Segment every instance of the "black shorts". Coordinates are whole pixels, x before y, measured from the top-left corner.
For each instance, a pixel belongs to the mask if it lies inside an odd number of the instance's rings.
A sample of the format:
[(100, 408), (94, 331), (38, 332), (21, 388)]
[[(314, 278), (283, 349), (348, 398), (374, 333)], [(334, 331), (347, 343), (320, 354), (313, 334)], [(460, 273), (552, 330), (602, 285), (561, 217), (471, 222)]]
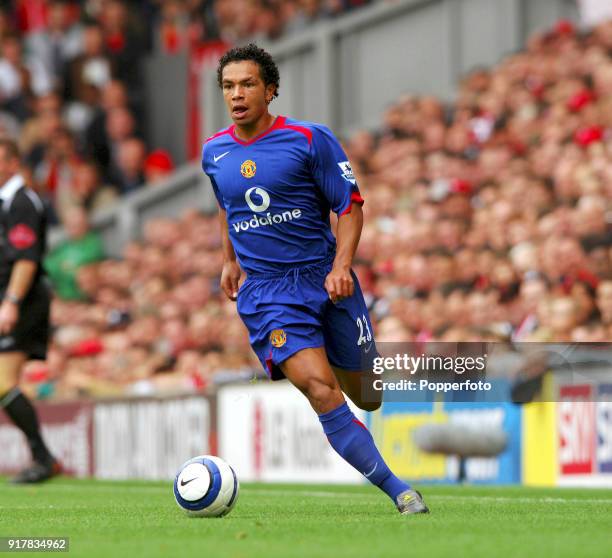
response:
[(6, 335), (0, 336), (0, 353), (13, 352), (24, 352), (29, 358), (45, 360), (50, 334), (50, 314), (51, 292), (46, 280), (42, 279), (37, 281), (21, 304), (18, 321), (14, 329)]

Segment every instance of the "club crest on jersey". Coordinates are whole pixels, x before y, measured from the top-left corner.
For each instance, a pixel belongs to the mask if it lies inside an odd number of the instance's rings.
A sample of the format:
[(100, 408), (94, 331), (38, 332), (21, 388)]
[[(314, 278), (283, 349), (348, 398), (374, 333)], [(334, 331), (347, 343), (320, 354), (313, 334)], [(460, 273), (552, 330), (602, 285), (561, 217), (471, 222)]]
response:
[(274, 347), (279, 348), (283, 346), (286, 342), (286, 335), (283, 329), (277, 329), (272, 331), (269, 338), (271, 343)]
[(349, 161), (345, 161), (337, 163), (340, 168), (341, 172), (343, 178), (353, 184), (357, 183), (356, 182), (352, 168)]
[(256, 170), (256, 165), (254, 161), (250, 160), (245, 160), (241, 165), (240, 171), (243, 177), (250, 179), (255, 176)]

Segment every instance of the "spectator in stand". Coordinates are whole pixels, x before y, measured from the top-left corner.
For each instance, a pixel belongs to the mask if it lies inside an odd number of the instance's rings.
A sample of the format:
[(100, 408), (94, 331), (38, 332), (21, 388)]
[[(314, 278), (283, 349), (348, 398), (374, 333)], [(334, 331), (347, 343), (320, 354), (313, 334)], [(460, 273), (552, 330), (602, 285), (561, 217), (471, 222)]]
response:
[(25, 120), (28, 112), (28, 103), (31, 93), (31, 76), (30, 71), (22, 61), (22, 53), (21, 44), (17, 35), (5, 34), (2, 40), (1, 48), (0, 69), (0, 110), (4, 110), (10, 112), (20, 121)]
[(607, 329), (608, 339), (612, 338), (612, 279), (607, 279), (609, 280), (602, 281), (599, 285), (596, 292), (596, 304), (601, 316), (601, 321)]
[(19, 122), (11, 113), (0, 110), (0, 137), (12, 137), (10, 138), (18, 137), (20, 128)]
[(610, 246), (612, 245), (612, 238), (608, 235), (603, 235), (600, 237), (596, 237), (583, 240), (583, 244), (587, 257), (589, 270), (599, 277), (612, 277), (612, 266)]
[(42, 192), (54, 202), (57, 191), (62, 188), (67, 188), (72, 181), (76, 165), (80, 162), (81, 159), (76, 149), (75, 141), (73, 136), (67, 128), (60, 127), (51, 137), (49, 143), (45, 146), (45, 150), (42, 161), (34, 168), (34, 178), (38, 185), (37, 190)]
[(74, 207), (83, 208), (88, 214), (92, 214), (101, 209), (113, 206), (117, 202), (118, 196), (115, 188), (104, 184), (101, 180), (99, 171), (95, 162), (86, 160), (78, 163), (73, 173), (72, 180), (59, 186), (55, 201), (56, 210), (62, 222), (65, 220), (61, 217), (67, 214)]
[(102, 88), (101, 95), (101, 103), (97, 108), (93, 117), (85, 132), (86, 153), (97, 162), (107, 175), (111, 162), (111, 153), (110, 140), (107, 132), (109, 116), (115, 109), (128, 109), (128, 99), (127, 90), (123, 82), (116, 80), (111, 80)]
[(572, 331), (579, 325), (578, 318), (578, 306), (574, 298), (567, 296), (553, 296), (541, 302), (543, 307), (540, 311), (540, 315), (539, 320), (542, 325), (529, 336), (528, 341), (549, 342), (568, 342), (572, 341)]
[(520, 298), (521, 314), (512, 336), (513, 341), (521, 341), (527, 338), (538, 328), (537, 313), (538, 303), (547, 297), (549, 290), (549, 286), (545, 277), (533, 271), (525, 275), (520, 287)]
[(119, 147), (122, 142), (133, 137), (135, 134), (136, 128), (134, 116), (127, 107), (119, 107), (111, 110), (108, 114), (106, 121), (106, 138), (108, 143), (101, 150), (107, 152), (109, 157), (107, 166), (103, 166), (106, 179), (117, 187), (121, 186), (117, 183), (117, 176), (121, 174), (119, 168), (120, 164), (119, 159)]
[(79, 268), (85, 265), (104, 260), (104, 251), (102, 241), (98, 234), (90, 230), (86, 211), (82, 207), (74, 206), (67, 210), (64, 216), (64, 227), (68, 238), (61, 243), (48, 254), (44, 262), (45, 268), (53, 284), (55, 293), (63, 300), (85, 300), (85, 294), (79, 289), (76, 278)]
[(220, 36), (219, 22), (215, 16), (216, 2), (213, 0), (190, 0), (189, 5), (191, 24), (190, 29), (193, 40), (199, 44), (218, 41)]
[(310, 25), (316, 23), (321, 15), (321, 4), (320, 0), (300, 0), (297, 4), (297, 10), (291, 17), (289, 30), (292, 32), (303, 29)]
[(73, 130), (83, 133), (94, 117), (96, 109), (100, 102), (100, 92), (110, 81), (113, 76), (113, 67), (110, 59), (104, 49), (104, 39), (102, 29), (99, 24), (91, 22), (84, 26), (83, 33), (83, 51), (68, 64), (66, 75), (64, 97), (69, 103), (69, 116), (74, 123)]
[(58, 130), (61, 124), (61, 113), (62, 101), (60, 96), (56, 92), (51, 92), (46, 94), (35, 97), (32, 104), (33, 113), (24, 123), (19, 136), (19, 144), (21, 152), (25, 154), (25, 158), (28, 164), (35, 166), (42, 160), (44, 149), (44, 145), (49, 142), (54, 132)]
[(146, 153), (146, 148), (143, 141), (135, 137), (131, 137), (120, 142), (117, 147), (117, 166), (112, 176), (112, 182), (122, 195), (135, 191), (144, 185), (146, 180), (144, 173), (144, 169)]
[(146, 158), (144, 164), (144, 176), (147, 184), (156, 184), (170, 176), (174, 170), (174, 166), (170, 154), (164, 150), (158, 149), (150, 153)]
[(26, 44), (27, 49), (36, 59), (40, 60), (50, 80), (52, 88), (59, 88), (63, 86), (67, 64), (82, 51), (82, 29), (78, 21), (78, 8), (75, 3), (67, 0), (49, 0), (48, 5), (47, 27), (43, 30), (32, 33), (27, 37)]
[(15, 0), (11, 2), (5, 0), (3, 3), (8, 9), (17, 29), (25, 36), (45, 28), (47, 24), (47, 0)]
[(283, 34), (282, 19), (278, 17), (277, 9), (270, 5), (264, 4), (260, 6), (256, 13), (255, 28), (251, 40), (256, 41), (260, 39), (265, 40), (272, 40), (277, 39)]
[(0, 5), (0, 43), (7, 34), (14, 32), (13, 25), (11, 18), (9, 14), (9, 10), (8, 6)]
[(189, 41), (189, 15), (185, 1), (181, 0), (165, 0), (161, 5), (161, 11), (157, 37), (155, 39), (155, 43), (159, 50), (168, 54), (175, 54), (181, 51), (185, 51)]
[(130, 13), (127, 8), (126, 3), (120, 0), (108, 0), (103, 3), (99, 18), (105, 38), (106, 49), (114, 67), (117, 79), (125, 83), (130, 95), (132, 102), (139, 103), (142, 99), (142, 87), (141, 66), (144, 50), (144, 41), (130, 20)]
[(50, 150), (50, 146), (54, 137), (59, 133), (62, 127), (61, 117), (56, 112), (50, 111), (44, 111), (37, 116), (30, 129), (33, 133), (32, 137), (23, 139), (26, 141), (31, 140), (34, 142), (30, 150), (25, 152), (24, 159), (24, 167), (21, 173), (27, 173), (29, 176), (27, 183), (36, 191), (43, 201), (47, 209), (48, 224), (56, 224), (58, 221), (54, 206), (54, 193), (48, 190), (46, 182), (40, 179), (40, 175), (36, 180), (34, 171), (45, 164), (45, 158)]

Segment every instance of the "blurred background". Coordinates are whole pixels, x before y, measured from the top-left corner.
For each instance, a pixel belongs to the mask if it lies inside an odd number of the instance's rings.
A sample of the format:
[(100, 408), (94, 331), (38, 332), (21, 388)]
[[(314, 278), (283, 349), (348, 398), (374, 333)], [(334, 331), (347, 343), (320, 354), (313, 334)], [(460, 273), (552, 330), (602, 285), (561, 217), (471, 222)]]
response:
[[(203, 140), (228, 122), (214, 72), (220, 55), (231, 46), (254, 40), (272, 52), (281, 71), (280, 96), (271, 107), (272, 113), (327, 123), (343, 141), (365, 200), (365, 223), (355, 265), (380, 342), (474, 341), (607, 342), (612, 336), (612, 4), (606, 0), (90, 0), (17, 0), (0, 2), (0, 134), (18, 139), (27, 181), (43, 198), (53, 227), (46, 268), (57, 293), (52, 308), (54, 335), (47, 362), (29, 362), (21, 387), (38, 400), (50, 443), (71, 472), (81, 476), (167, 478), (183, 460), (198, 453), (217, 452), (234, 464), (243, 479), (318, 481), (358, 480), (331, 456), (313, 413), (289, 386), (266, 384), (234, 305), (218, 289), (222, 262), (214, 196), (198, 164)], [(412, 480), (453, 481), (461, 468), (457, 457), (423, 453), (412, 440), (415, 428), (428, 422), (494, 423), (510, 436), (501, 456), (468, 459), (466, 477), (477, 482), (575, 483), (610, 484), (612, 476), (612, 413), (603, 395), (612, 393), (611, 381), (576, 391), (556, 386), (558, 403), (447, 406), (446, 402), (386, 405), (369, 419), (389, 464)], [(0, 431), (0, 471), (16, 470), (28, 456), (17, 432), (2, 421)]]

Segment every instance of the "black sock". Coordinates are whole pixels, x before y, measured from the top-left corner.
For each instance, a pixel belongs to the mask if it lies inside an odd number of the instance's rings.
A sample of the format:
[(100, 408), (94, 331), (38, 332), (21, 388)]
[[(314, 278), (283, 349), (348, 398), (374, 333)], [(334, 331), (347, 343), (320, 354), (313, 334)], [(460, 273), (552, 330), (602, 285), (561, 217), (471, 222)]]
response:
[(41, 436), (39, 423), (35, 409), (31, 403), (17, 387), (16, 387), (0, 398), (0, 407), (3, 407), (7, 415), (12, 421), (25, 435), (32, 454), (33, 461), (45, 464), (50, 461), (52, 457)]

